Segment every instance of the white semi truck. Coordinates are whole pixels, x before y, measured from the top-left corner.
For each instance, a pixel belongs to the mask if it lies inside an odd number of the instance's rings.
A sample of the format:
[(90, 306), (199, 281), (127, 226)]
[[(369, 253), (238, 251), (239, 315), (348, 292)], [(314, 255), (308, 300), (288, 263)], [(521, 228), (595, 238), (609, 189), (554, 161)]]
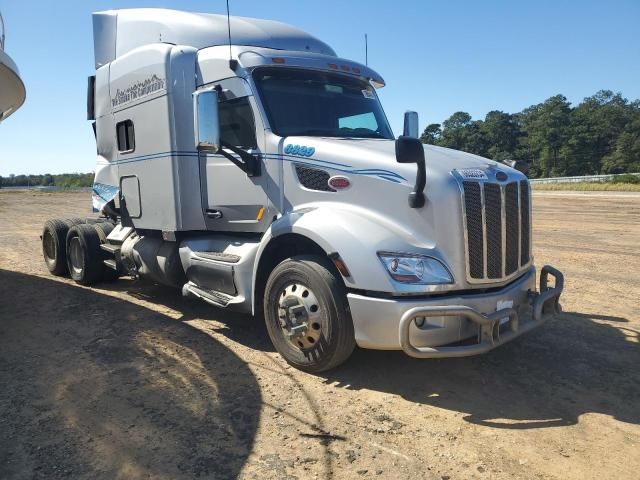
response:
[(26, 95), (26, 91), (17, 66), (10, 56), (5, 51), (5, 27), (2, 15), (0, 13), (0, 123), (21, 107), (25, 100)]
[(98, 155), (92, 205), (104, 216), (100, 220), (58, 219), (46, 222), (42, 237), (44, 258), (51, 272), (87, 285), (121, 276), (143, 277), (180, 288), (184, 295), (196, 297), (216, 306), (263, 316), (273, 345), (290, 364), (312, 373), (333, 368), (348, 358), (355, 347), (403, 351), (417, 358), (466, 356), (486, 352), (541, 324), (558, 310), (564, 279), (559, 271), (543, 266), (538, 289), (531, 251), (531, 191), (526, 175), (511, 167), (474, 155), (419, 143), (416, 113), (406, 113), (404, 135), (394, 138), (376, 93), (386, 82), (370, 67), (337, 56), (329, 45), (300, 30), (279, 22), (224, 16), (154, 9), (136, 9), (100, 12), (93, 15), (96, 74), (89, 79), (88, 114), (95, 131)]

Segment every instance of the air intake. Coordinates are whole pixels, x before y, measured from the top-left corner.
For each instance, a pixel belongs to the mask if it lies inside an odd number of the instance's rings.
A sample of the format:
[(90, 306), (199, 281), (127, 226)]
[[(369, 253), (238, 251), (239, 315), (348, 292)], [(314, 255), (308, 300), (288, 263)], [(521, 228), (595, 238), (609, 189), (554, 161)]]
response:
[(336, 190), (329, 186), (328, 181), (330, 177), (329, 173), (323, 170), (305, 166), (297, 163), (295, 166), (296, 173), (301, 184), (306, 188), (310, 190), (330, 192), (335, 192)]

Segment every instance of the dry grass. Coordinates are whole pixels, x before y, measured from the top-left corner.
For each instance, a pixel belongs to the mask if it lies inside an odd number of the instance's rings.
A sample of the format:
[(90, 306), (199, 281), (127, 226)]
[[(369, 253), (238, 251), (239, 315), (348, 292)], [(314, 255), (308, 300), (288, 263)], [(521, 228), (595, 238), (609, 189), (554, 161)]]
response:
[(598, 182), (577, 182), (573, 183), (564, 183), (532, 184), (533, 189), (539, 191), (617, 191), (640, 192), (640, 184), (622, 183)]

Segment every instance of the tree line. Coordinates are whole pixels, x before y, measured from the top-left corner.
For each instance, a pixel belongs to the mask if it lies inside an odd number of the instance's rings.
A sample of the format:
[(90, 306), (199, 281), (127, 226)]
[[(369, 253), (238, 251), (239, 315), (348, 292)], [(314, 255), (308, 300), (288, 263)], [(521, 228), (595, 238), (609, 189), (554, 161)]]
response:
[(629, 101), (620, 94), (607, 90), (602, 90), (573, 107), (564, 95), (556, 95), (536, 105), (531, 106), (518, 113), (506, 113), (498, 110), (487, 113), (484, 120), (474, 120), (467, 112), (456, 112), (441, 124), (429, 124), (421, 135), (422, 142), (469, 152), (499, 161), (510, 159), (523, 161), (529, 164), (529, 177), (570, 176), (640, 172), (640, 100)]
[(50, 174), (34, 175), (10, 175), (7, 177), (0, 177), (0, 187), (14, 187), (43, 186), (43, 187), (54, 186), (60, 188), (74, 188), (91, 187), (93, 183), (94, 177), (94, 173), (67, 173), (65, 174), (58, 174), (54, 175)]

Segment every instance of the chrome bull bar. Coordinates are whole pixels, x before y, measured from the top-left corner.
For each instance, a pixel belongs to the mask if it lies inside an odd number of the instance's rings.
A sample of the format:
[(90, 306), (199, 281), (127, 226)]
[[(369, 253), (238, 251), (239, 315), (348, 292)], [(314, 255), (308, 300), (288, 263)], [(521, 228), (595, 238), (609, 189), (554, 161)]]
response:
[[(417, 307), (410, 309), (402, 316), (399, 326), (399, 334), (400, 344), (404, 352), (413, 357), (422, 358), (465, 357), (485, 353), (541, 325), (548, 319), (560, 311), (559, 298), (564, 288), (564, 279), (562, 273), (556, 269), (547, 265), (542, 268), (540, 276), (540, 292), (531, 294), (530, 303), (532, 309), (531, 318), (525, 322), (520, 322), (517, 311), (513, 308), (505, 308), (489, 314), (484, 314), (466, 306), (439, 306)], [(426, 347), (417, 347), (411, 344), (410, 337), (410, 328), (415, 319), (419, 317), (444, 317), (454, 316), (463, 317), (479, 325), (479, 340), (477, 344), (458, 346)], [(500, 332), (500, 319), (508, 318), (508, 331)], [(548, 286), (549, 276), (553, 276), (556, 284), (552, 287)]]

